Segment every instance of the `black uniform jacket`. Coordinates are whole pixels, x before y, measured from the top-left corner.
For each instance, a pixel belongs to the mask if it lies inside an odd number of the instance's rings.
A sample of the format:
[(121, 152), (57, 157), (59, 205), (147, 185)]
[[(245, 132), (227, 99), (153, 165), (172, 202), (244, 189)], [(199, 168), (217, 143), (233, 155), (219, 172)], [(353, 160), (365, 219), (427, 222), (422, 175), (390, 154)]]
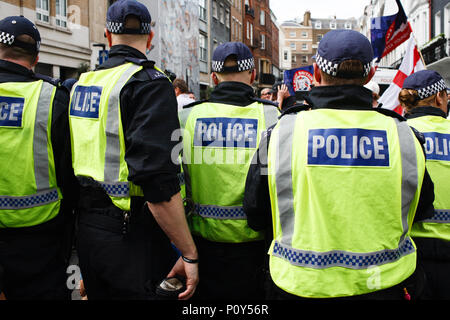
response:
[[(53, 107), (51, 129), (51, 141), (55, 158), (55, 162), (57, 183), (63, 195), (61, 210), (65, 210), (69, 211), (74, 207), (78, 197), (78, 184), (74, 176), (72, 163), (69, 126), (68, 119), (69, 91), (68, 87), (60, 86), (58, 80), (35, 74), (33, 71), (22, 66), (5, 60), (0, 60), (0, 83), (13, 82), (31, 82), (43, 79), (57, 86), (57, 88), (53, 103)], [(53, 223), (49, 223), (32, 228), (23, 228), (19, 231), (42, 229)], [(8, 230), (9, 233), (14, 230)]]
[(184, 109), (192, 108), (196, 105), (206, 102), (218, 103), (245, 107), (255, 102), (260, 102), (267, 105), (272, 105), (277, 108), (277, 103), (268, 100), (260, 99), (256, 96), (252, 87), (244, 83), (240, 82), (229, 81), (218, 84), (212, 92), (209, 100), (204, 100), (193, 103), (185, 106)]
[[(346, 85), (348, 86), (324, 87), (316, 87), (312, 89), (308, 98), (309, 107), (313, 109), (319, 109), (326, 108), (331, 109), (354, 110), (373, 110), (404, 121), (405, 119), (396, 113), (389, 110), (376, 110), (372, 109), (372, 98), (370, 93), (367, 89), (358, 86)], [(248, 223), (251, 228), (255, 230), (266, 230), (266, 234), (272, 235), (272, 220), (267, 175), (261, 175), (262, 166), (259, 158), (257, 161), (253, 161), (248, 174), (245, 193), (244, 204), (244, 209), (248, 218)], [(434, 198), (433, 184), (427, 172), (426, 171), (424, 180), (418, 209), (415, 217), (415, 221), (427, 219), (434, 214), (434, 210), (433, 206)], [(292, 108), (287, 110), (284, 114), (297, 112), (300, 108)], [(260, 148), (268, 148), (268, 142), (265, 144), (261, 143)], [(269, 142), (272, 128), (268, 132), (268, 140)], [(273, 239), (266, 239), (269, 244)], [(264, 161), (261, 163), (268, 163)]]
[[(179, 129), (179, 122), (177, 114), (177, 103), (173, 86), (164, 74), (155, 70), (153, 61), (148, 61), (145, 55), (134, 48), (124, 45), (118, 45), (111, 48), (108, 60), (96, 70), (110, 69), (128, 63), (130, 59), (140, 60), (144, 69), (133, 75), (121, 91), (120, 104), (122, 123), (124, 131), (126, 151), (125, 157), (129, 170), (129, 181), (143, 188), (145, 201), (156, 203), (168, 201), (180, 191), (178, 176), (180, 169), (171, 159), (171, 154), (178, 141), (171, 141), (172, 134)], [(89, 208), (99, 208), (112, 207), (112, 203), (105, 197), (106, 193), (99, 190), (91, 180), (80, 178), (84, 200), (80, 205)], [(135, 204), (141, 207), (142, 201), (135, 201), (140, 198), (132, 198), (132, 211)]]
[[(420, 256), (427, 259), (431, 259), (437, 261), (450, 261), (450, 242), (439, 239), (431, 238), (413, 238), (418, 247)], [(421, 117), (426, 116), (435, 116), (440, 117), (447, 118), (447, 114), (441, 110), (435, 107), (429, 106), (424, 106), (422, 107), (417, 107), (413, 109), (405, 115), (406, 119), (412, 119)]]

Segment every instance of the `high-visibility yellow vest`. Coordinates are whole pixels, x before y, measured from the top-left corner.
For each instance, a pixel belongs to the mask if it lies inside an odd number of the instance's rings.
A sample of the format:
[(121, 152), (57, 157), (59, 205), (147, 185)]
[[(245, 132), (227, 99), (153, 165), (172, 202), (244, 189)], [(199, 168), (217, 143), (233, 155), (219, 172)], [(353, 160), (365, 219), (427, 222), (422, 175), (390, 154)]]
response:
[(263, 233), (254, 231), (247, 226), (247, 218), (243, 209), (243, 200), (246, 178), (252, 160), (259, 146), (262, 133), (277, 122), (279, 113), (277, 107), (256, 102), (246, 107), (226, 105), (206, 102), (187, 110), (180, 114), (181, 126), (184, 130), (183, 137), (183, 168), (187, 183), (186, 188), (194, 205), (194, 212), (188, 219), (192, 233), (211, 241), (230, 243), (238, 243), (254, 241), (263, 239)]
[(425, 160), (420, 144), (408, 124), (372, 111), (360, 111), (321, 109), (284, 116), (273, 131), (269, 145), (268, 158), (269, 185), (274, 226), (274, 240), (270, 250), (270, 273), (275, 284), (285, 291), (301, 297), (324, 298), (360, 295), (394, 286), (409, 277), (416, 269), (416, 248), (410, 237), (410, 228), (416, 211), (425, 169)]
[(434, 184), (435, 190), (435, 200), (434, 204), (435, 210), (435, 215), (430, 219), (413, 224), (412, 233), (412, 237), (429, 238), (435, 238), (450, 241), (450, 120), (437, 116), (425, 116), (408, 120), (408, 124), (423, 133), (426, 139), (425, 150), (427, 159), (426, 163), (427, 169)]
[(128, 181), (129, 171), (125, 158), (125, 142), (120, 107), (120, 94), (123, 88), (133, 75), (142, 70), (142, 66), (131, 63), (127, 63), (114, 68), (92, 72), (82, 74), (79, 80), (72, 90), (70, 106), (70, 124), (72, 144), (72, 155), (74, 172), (77, 177), (89, 177), (98, 182), (104, 189), (111, 199), (115, 206), (125, 211), (130, 211), (131, 201), (131, 196), (144, 196), (141, 188)]
[(0, 228), (18, 228), (35, 226), (49, 221), (56, 217), (59, 212), (62, 195), (57, 185), (54, 156), (51, 141), (51, 127), (53, 103), (56, 87), (46, 82), (41, 80), (33, 82), (5, 83), (0, 84), (0, 224)]

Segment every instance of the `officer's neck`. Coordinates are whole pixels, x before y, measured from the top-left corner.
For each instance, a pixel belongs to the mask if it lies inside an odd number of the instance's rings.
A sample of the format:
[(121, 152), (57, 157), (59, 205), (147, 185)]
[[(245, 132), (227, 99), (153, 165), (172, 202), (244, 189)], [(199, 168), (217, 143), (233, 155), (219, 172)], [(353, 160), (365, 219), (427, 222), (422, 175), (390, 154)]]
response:
[(9, 62), (12, 63), (19, 65), (26, 68), (30, 70), (35, 66), (31, 64), (30, 65), (29, 61), (23, 60), (14, 59), (2, 57), (0, 57), (1, 60), (4, 60)]

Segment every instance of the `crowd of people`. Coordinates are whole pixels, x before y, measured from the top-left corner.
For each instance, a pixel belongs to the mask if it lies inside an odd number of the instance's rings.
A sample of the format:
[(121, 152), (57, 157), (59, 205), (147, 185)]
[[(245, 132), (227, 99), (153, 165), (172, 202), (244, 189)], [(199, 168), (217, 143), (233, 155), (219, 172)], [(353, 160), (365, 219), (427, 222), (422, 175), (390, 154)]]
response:
[(397, 300), (450, 299), (450, 125), (448, 118), (448, 89), (443, 78), (435, 71), (420, 71), (407, 78), (399, 97), (406, 116), (379, 107), (380, 88), (370, 80), (374, 77), (372, 44), (365, 36), (352, 30), (332, 30), (322, 38), (314, 61), (314, 87), (298, 101), (282, 82), (255, 95), (255, 63), (251, 50), (240, 41), (221, 44), (214, 50), (211, 76), (215, 87), (207, 101), (196, 99), (183, 79), (177, 79), (157, 68), (145, 55), (154, 35), (151, 16), (146, 6), (134, 0), (118, 0), (108, 8), (105, 34), (110, 48), (109, 59), (95, 70), (84, 73), (76, 80), (63, 82), (32, 72), (39, 59), (40, 33), (34, 24), (22, 16), (8, 17), (0, 21), (0, 240), (0, 300), (70, 300), (66, 270), (72, 249), (76, 248), (82, 276), (81, 295), (90, 300), (167, 300), (220, 301), (332, 299), (343, 300)]

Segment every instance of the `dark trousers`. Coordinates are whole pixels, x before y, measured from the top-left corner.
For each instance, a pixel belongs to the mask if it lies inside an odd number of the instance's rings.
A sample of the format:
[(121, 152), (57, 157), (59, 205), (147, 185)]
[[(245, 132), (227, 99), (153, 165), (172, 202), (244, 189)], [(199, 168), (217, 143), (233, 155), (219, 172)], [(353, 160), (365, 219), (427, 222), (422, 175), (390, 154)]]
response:
[(141, 207), (140, 211), (132, 211), (127, 234), (123, 235), (123, 215), (118, 209), (90, 210), (83, 210), (79, 216), (77, 236), (77, 248), (82, 275), (89, 300), (148, 300), (155, 299), (155, 287), (168, 275), (176, 260), (176, 255), (168, 239), (158, 226), (148, 209)]
[(194, 239), (198, 249), (200, 260), (199, 273), (200, 281), (193, 300), (262, 300), (264, 297), (263, 276), (263, 267), (266, 254), (263, 241), (252, 242), (248, 243), (234, 244), (211, 242), (199, 237), (195, 237)]
[(444, 240), (432, 238), (414, 238), (414, 242), (416, 243), (418, 250), (418, 257), (419, 263), (423, 266), (427, 279), (424, 295), (424, 300), (450, 300), (450, 242)]
[(0, 264), (4, 270), (4, 291), (5, 295), (8, 300), (68, 300), (71, 296), (66, 284), (67, 276), (66, 274), (67, 264), (66, 248), (67, 240), (64, 231), (64, 226), (59, 216), (52, 221), (40, 226), (18, 230), (12, 230), (8, 229), (0, 230)]

